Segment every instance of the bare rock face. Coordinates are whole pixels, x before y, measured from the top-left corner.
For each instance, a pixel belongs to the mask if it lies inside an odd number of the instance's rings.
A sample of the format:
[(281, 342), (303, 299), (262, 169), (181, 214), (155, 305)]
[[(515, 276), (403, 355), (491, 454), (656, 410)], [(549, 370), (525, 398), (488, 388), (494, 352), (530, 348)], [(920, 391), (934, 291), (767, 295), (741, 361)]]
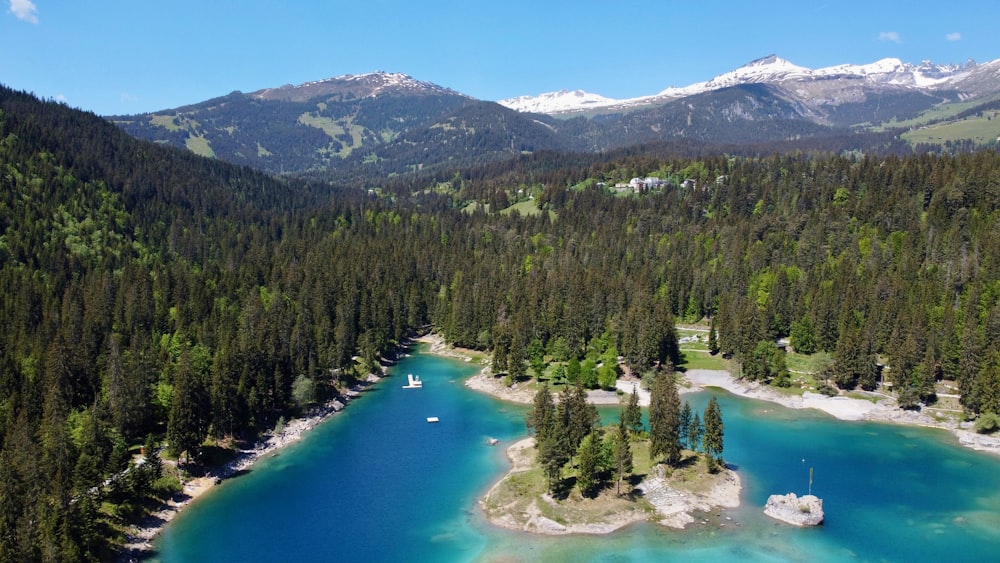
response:
[(770, 495), (763, 511), (766, 515), (786, 523), (802, 527), (807, 526), (815, 526), (821, 524), (824, 518), (824, 514), (822, 506), (822, 500), (812, 495), (806, 495), (800, 498), (793, 493), (785, 495)]

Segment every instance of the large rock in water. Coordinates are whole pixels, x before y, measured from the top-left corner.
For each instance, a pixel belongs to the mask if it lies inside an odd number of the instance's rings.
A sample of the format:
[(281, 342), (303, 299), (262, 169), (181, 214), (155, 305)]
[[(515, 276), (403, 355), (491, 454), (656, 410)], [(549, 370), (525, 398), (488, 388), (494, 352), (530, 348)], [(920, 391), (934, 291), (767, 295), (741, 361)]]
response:
[(824, 514), (822, 506), (822, 500), (812, 495), (806, 495), (800, 498), (793, 493), (785, 495), (770, 495), (764, 509), (765, 514), (775, 519), (797, 526), (815, 526), (821, 524), (824, 518)]

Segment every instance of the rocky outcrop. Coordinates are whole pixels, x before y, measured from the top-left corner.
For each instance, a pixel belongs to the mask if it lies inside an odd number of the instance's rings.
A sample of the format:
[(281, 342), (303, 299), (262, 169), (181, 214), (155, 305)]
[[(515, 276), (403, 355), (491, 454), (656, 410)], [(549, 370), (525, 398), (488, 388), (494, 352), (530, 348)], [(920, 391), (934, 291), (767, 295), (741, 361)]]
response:
[(821, 498), (811, 495), (806, 495), (800, 498), (793, 493), (785, 495), (770, 495), (763, 511), (766, 515), (786, 523), (798, 526), (815, 526), (823, 523), (824, 515)]

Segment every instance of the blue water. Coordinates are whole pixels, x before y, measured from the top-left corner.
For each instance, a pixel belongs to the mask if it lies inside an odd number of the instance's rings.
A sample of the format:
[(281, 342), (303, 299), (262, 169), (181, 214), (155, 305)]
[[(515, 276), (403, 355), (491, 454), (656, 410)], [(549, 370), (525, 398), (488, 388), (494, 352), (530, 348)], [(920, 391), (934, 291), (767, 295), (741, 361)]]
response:
[[(540, 537), (495, 529), (483, 519), (475, 502), (507, 468), (503, 447), (525, 435), (524, 410), (465, 389), (461, 381), (476, 370), (466, 363), (419, 353), (397, 364), (391, 377), (365, 392), (365, 396), (276, 456), (259, 462), (248, 475), (229, 480), (190, 506), (164, 532), (157, 544), (161, 561), (644, 561), (667, 558), (686, 561), (995, 561), (1000, 545), (1000, 458), (961, 449), (944, 431), (863, 423), (844, 423), (811, 411), (795, 411), (718, 392), (725, 421), (725, 458), (738, 469), (744, 484), (742, 507), (715, 512), (682, 532), (643, 523), (606, 536)], [(816, 470), (812, 492), (823, 499), (828, 521), (816, 529), (799, 529), (772, 522), (760, 512), (769, 494), (808, 491), (810, 466)], [(406, 373), (420, 374), (424, 389), (402, 390)], [(695, 409), (703, 410), (710, 393), (685, 395)], [(485, 446), (488, 437), (501, 439), (500, 447)], [(612, 419), (616, 409), (603, 409), (602, 417)], [(437, 425), (425, 422), (428, 415), (441, 418)]]

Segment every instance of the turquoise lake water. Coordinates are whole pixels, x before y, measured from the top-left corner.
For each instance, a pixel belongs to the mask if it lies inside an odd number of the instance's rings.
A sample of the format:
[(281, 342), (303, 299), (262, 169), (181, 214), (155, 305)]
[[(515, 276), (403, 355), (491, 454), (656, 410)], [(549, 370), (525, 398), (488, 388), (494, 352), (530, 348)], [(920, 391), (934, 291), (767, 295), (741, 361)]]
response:
[[(656, 559), (687, 561), (986, 561), (1000, 558), (1000, 458), (961, 448), (944, 431), (867, 423), (846, 423), (812, 411), (795, 411), (718, 392), (725, 423), (725, 459), (739, 471), (744, 485), (741, 508), (714, 512), (681, 532), (643, 523), (606, 536), (539, 537), (500, 530), (484, 521), (475, 501), (508, 469), (503, 448), (526, 435), (523, 407), (503, 403), (464, 388), (463, 379), (476, 371), (468, 364), (418, 352), (391, 369), (392, 375), (297, 443), (258, 463), (247, 475), (227, 481), (197, 501), (176, 518), (158, 539), (156, 560), (171, 562), (206, 561), (648, 561)], [(774, 522), (761, 513), (770, 493), (807, 493), (810, 467), (816, 468), (812, 492), (823, 499), (827, 520), (821, 528), (799, 529)], [(700, 412), (712, 395), (706, 392), (683, 396)], [(421, 375), (423, 389), (402, 389), (407, 372)], [(497, 448), (485, 445), (489, 436), (502, 440)], [(617, 409), (603, 409), (602, 417), (615, 418)], [(428, 416), (440, 417), (437, 425), (425, 422)]]

